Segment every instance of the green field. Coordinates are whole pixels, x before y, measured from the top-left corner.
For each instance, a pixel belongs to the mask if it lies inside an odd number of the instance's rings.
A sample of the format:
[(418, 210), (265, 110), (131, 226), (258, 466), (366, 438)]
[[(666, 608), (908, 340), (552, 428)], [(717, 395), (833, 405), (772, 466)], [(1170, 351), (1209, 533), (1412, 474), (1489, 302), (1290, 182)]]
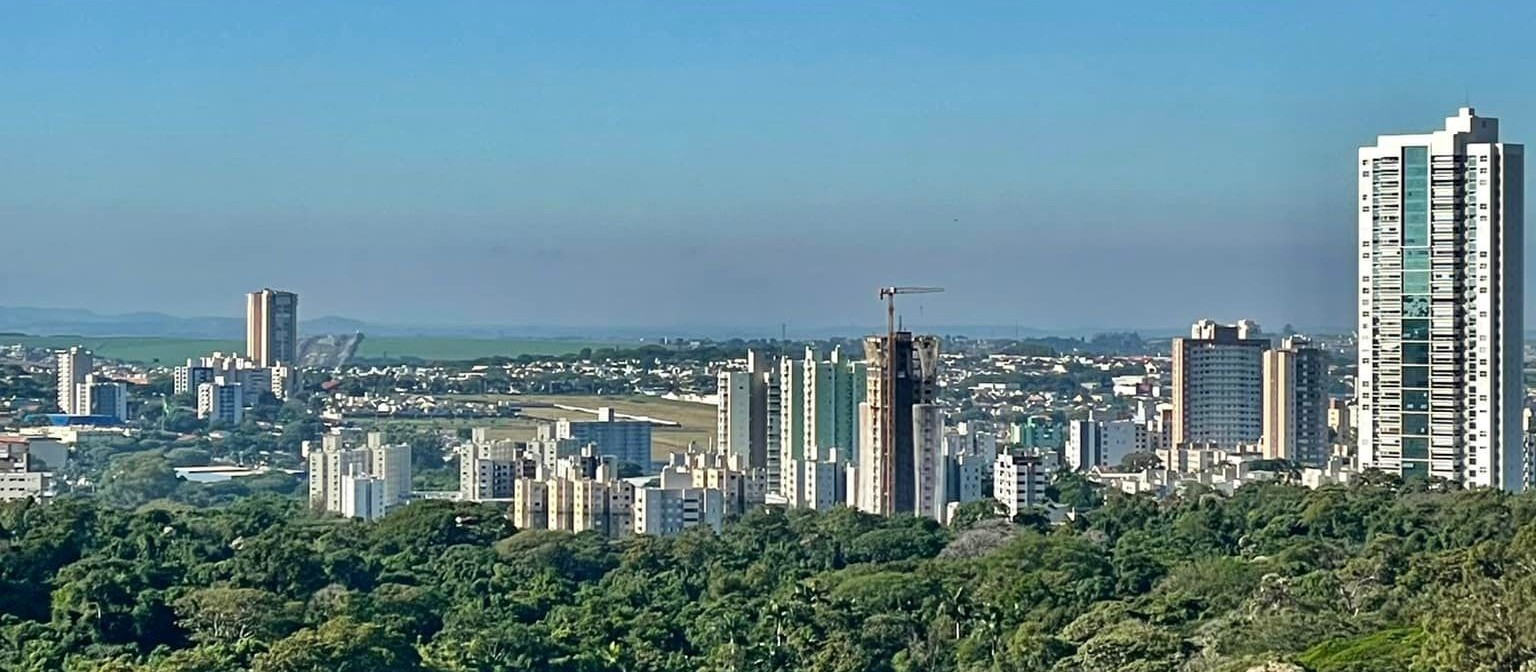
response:
[(30, 347), (61, 349), (73, 346), (84, 346), (100, 357), (147, 364), (157, 362), (166, 364), (179, 363), (189, 358), (208, 354), (215, 351), (226, 352), (244, 352), (244, 341), (226, 340), (140, 337), (27, 336), (0, 336), (0, 345), (24, 345)]
[[(383, 337), (375, 339), (365, 337), (357, 356), (364, 359), (411, 358), (427, 360), (466, 360), (497, 356), (514, 357), (524, 355), (548, 356), (579, 352), (582, 348), (612, 345), (570, 340), (530, 339), (490, 339), (415, 337)], [(60, 349), (78, 345), (87, 347), (100, 357), (147, 364), (156, 362), (170, 364), (214, 352), (244, 352), (244, 342), (236, 340), (130, 337), (26, 336), (0, 336), (0, 345), (18, 344), (33, 347)]]
[(574, 353), (586, 348), (613, 347), (609, 344), (568, 340), (491, 339), (422, 337), (365, 337), (356, 356), (366, 359), (378, 359), (407, 357), (428, 360), (467, 360), (499, 356), (515, 357), (522, 355), (548, 356)]
[(426, 419), (351, 419), (360, 426), (381, 429), (391, 426), (405, 426), (441, 430), (478, 427), (490, 427), (492, 438), (525, 441), (535, 438), (538, 423), (557, 420), (562, 417), (578, 420), (593, 419), (592, 415), (554, 408), (552, 403), (586, 408), (611, 407), (620, 413), (644, 416), (681, 423), (680, 427), (654, 427), (653, 432), (653, 460), (665, 460), (669, 453), (685, 449), (691, 442), (703, 447), (710, 446), (716, 434), (716, 409), (713, 405), (667, 400), (641, 395), (612, 396), (520, 395), (470, 395), (462, 398), (480, 400), (508, 400), (523, 406), (520, 417), (472, 420)]

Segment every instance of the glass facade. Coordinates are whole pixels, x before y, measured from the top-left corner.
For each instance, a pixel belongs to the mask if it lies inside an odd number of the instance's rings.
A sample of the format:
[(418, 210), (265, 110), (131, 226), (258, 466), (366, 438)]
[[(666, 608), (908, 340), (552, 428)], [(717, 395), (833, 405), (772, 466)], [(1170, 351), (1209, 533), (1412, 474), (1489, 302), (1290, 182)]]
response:
[(1402, 195), (1401, 206), (1403, 271), (1402, 276), (1402, 355), (1400, 411), (1401, 415), (1401, 441), (1404, 476), (1428, 475), (1429, 441), (1429, 421), (1428, 404), (1430, 375), (1429, 354), (1430, 326), (1429, 313), (1431, 284), (1429, 267), (1430, 249), (1430, 172), (1428, 147), (1412, 146), (1402, 149)]

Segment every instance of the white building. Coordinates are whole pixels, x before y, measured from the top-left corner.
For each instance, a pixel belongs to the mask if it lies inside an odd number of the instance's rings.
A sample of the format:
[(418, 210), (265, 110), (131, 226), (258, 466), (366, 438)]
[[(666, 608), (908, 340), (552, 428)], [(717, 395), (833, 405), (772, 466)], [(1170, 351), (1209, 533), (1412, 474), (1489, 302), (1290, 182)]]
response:
[(385, 507), (391, 508), (405, 503), (409, 500), (412, 488), (411, 449), (409, 444), (384, 445), (373, 439), (376, 433), (370, 436), (370, 463), (369, 474), (381, 480), (383, 487), (382, 495)]
[(61, 413), (68, 415), (89, 415), (89, 390), (87, 379), (94, 369), (94, 359), (91, 351), (77, 346), (59, 352), (57, 356), (57, 400)]
[(994, 466), (993, 496), (1008, 512), (1009, 516), (1013, 517), (1032, 507), (1043, 505), (1046, 500), (1045, 490), (1049, 483), (1051, 473), (1045, 460), (1035, 456), (1012, 454), (998, 456)]
[(311, 508), (322, 511), (341, 512), (342, 504), (343, 477), (367, 473), (371, 458), (367, 450), (341, 449), (328, 444), (324, 449), (310, 451), (307, 459), (308, 473), (309, 501)]
[[(825, 358), (812, 348), (806, 348), (803, 359), (782, 361), (779, 376), (779, 453), (777, 479), (770, 468), (770, 487), (783, 496), (790, 506), (812, 506), (807, 498), (814, 489), (808, 484), (815, 477), (805, 469), (823, 469), (814, 465), (841, 460), (844, 465), (857, 455), (858, 406), (863, 401), (867, 375), (863, 363), (849, 360), (837, 347)], [(824, 469), (820, 482), (828, 483)]]
[(1091, 418), (1087, 420), (1074, 420), (1069, 423), (1065, 443), (1065, 460), (1070, 469), (1080, 471), (1087, 470), (1104, 463), (1103, 434), (1103, 424)]
[(375, 520), (384, 516), (386, 511), (385, 500), (385, 484), (383, 479), (362, 474), (343, 475), (340, 480), (340, 507), (337, 512), (345, 517), (366, 520)]
[(1498, 120), (1476, 116), (1472, 108), (1461, 108), (1439, 132), (1379, 136), (1375, 145), (1359, 148), (1359, 368), (1356, 391), (1359, 404), (1358, 453), (1362, 465), (1410, 477), (1441, 477), (1470, 484), (1521, 490), (1523, 462), (1521, 429), (1523, 317), (1523, 146), (1499, 142)]
[(370, 498), (377, 497), (383, 510), (387, 511), (408, 501), (411, 491), (411, 450), (409, 444), (385, 445), (379, 433), (370, 433), (365, 447), (347, 447), (340, 435), (326, 435), (321, 448), (308, 453), (309, 504), (314, 509), (360, 518), (348, 512), (345, 498), (357, 494), (349, 490), (357, 484), (349, 485), (348, 478), (357, 479), (367, 477), (369, 487), (378, 492), (368, 494)]
[(913, 435), (915, 491), (915, 515), (934, 519), (942, 523), (947, 521), (948, 488), (947, 479), (949, 470), (945, 453), (943, 408), (935, 404), (920, 404), (913, 406)]
[(695, 525), (707, 525), (718, 531), (723, 523), (723, 493), (716, 488), (635, 488), (634, 493), (634, 505), (633, 516), (635, 533), (661, 536), (675, 534)]
[[(537, 453), (530, 452), (526, 456), (520, 451), (517, 443), (509, 441), (472, 442), (462, 447), (459, 452), (459, 496), (461, 501), (482, 501), (511, 499), (514, 494), (514, 481), (520, 477), (535, 477), (536, 474), (526, 472), (552, 473), (553, 467), (546, 471)], [(531, 470), (527, 467), (538, 467)]]
[(845, 461), (839, 461), (835, 453), (831, 453), (824, 459), (816, 461), (804, 460), (799, 472), (803, 477), (803, 486), (801, 490), (800, 505), (815, 510), (828, 510), (835, 506), (846, 503), (848, 498), (848, 475)]
[[(46, 500), (52, 496), (52, 473), (40, 468), (32, 453), (32, 441), (22, 438), (0, 437), (0, 501), (9, 501), (25, 499)], [(57, 465), (46, 465), (50, 468), (63, 468), (63, 459), (56, 459)]]
[(782, 411), (780, 395), (779, 373), (754, 351), (748, 351), (746, 371), (729, 371), (718, 373), (717, 432), (717, 448), (723, 452), (742, 456), (750, 466), (767, 470), (770, 488), (777, 490), (780, 486), (779, 464), (782, 458), (779, 443), (782, 434), (780, 426)]
[(198, 388), (198, 404), (197, 409), (199, 418), (222, 422), (228, 425), (239, 425), (243, 419), (244, 401), (243, 388), (240, 383), (230, 381), (220, 376), (211, 381), (200, 384)]
[(1102, 423), (1101, 444), (1102, 449), (1097, 466), (1114, 468), (1121, 464), (1126, 456), (1135, 452), (1149, 452), (1154, 449), (1147, 426), (1133, 419), (1122, 419)]
[(176, 393), (195, 393), (201, 384), (222, 376), (228, 381), (240, 383), (248, 394), (247, 402), (256, 402), (255, 395), (263, 391), (269, 391), (279, 400), (287, 398), (294, 377), (292, 368), (282, 365), (262, 366), (253, 359), (237, 355), (215, 352), (210, 355), (197, 358), (189, 358), (184, 365), (173, 368), (173, 386)]

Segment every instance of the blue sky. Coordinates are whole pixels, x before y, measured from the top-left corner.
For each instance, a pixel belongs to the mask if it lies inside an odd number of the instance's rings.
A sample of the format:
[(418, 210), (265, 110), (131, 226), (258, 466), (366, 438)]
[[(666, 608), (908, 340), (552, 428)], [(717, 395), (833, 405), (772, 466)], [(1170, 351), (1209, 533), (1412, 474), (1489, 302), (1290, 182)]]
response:
[(921, 300), (923, 323), (1073, 327), (1181, 325), (1201, 317), (1315, 324), (1351, 324), (1354, 149), (1379, 133), (1433, 130), (1465, 100), (1501, 120), (1508, 141), (1536, 138), (1536, 49), (1522, 32), (1536, 21), (1536, 3), (1481, 3), (1477, 18), (1450, 3), (1406, 1), (1371, 3), (674, 2), (446, 3), (40, 3), (8, 6), (0, 35), (0, 238), (11, 252), (0, 269), (1, 304), (238, 315), (243, 291), (267, 285), (300, 291), (306, 317), (334, 314), (389, 322), (572, 325), (832, 325), (879, 322), (873, 289), (883, 283), (944, 285), (949, 292)]

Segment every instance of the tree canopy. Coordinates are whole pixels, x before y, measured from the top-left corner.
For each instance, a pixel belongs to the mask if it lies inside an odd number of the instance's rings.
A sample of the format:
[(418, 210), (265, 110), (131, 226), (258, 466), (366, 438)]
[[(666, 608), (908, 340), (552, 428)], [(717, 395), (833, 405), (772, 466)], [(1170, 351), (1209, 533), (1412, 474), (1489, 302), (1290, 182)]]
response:
[(657, 671), (733, 670), (1043, 672), (1308, 670), (1314, 672), (1527, 670), (1536, 658), (1536, 497), (1390, 481), (1310, 490), (1283, 484), (1248, 485), (1227, 498), (1207, 491), (1164, 501), (1064, 487), (1073, 499), (1104, 499), (1064, 526), (1012, 525), (989, 503), (968, 508), (963, 525), (953, 529), (912, 517), (880, 518), (849, 510), (753, 512), (716, 533), (699, 527), (675, 537), (608, 540), (597, 535), (511, 529), (502, 511), (488, 505), (419, 501), (371, 524), (316, 516), (288, 497), (248, 496), (221, 508), (126, 508), (108, 500), (166, 488), (163, 464), (137, 458), (117, 465), (100, 498), (0, 505), (0, 669), (159, 672), (204, 670)]

